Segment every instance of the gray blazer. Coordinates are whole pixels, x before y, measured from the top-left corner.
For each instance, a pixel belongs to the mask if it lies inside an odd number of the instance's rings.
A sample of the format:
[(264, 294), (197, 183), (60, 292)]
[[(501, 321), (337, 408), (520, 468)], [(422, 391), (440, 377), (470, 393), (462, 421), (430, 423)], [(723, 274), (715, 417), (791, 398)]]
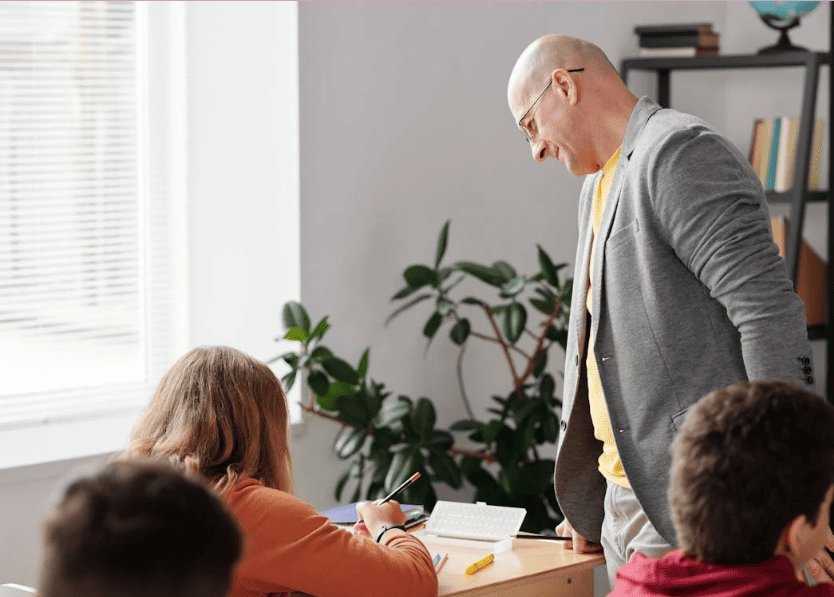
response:
[(667, 499), (671, 442), (688, 408), (709, 392), (742, 380), (789, 379), (808, 387), (813, 381), (804, 307), (795, 292), (772, 236), (762, 186), (751, 166), (735, 146), (698, 118), (661, 107), (645, 96), (636, 105), (629, 120), (601, 222), (594, 262), (589, 264), (592, 237), (591, 212), (594, 190), (599, 174), (587, 176), (580, 197), (579, 236), (566, 359), (562, 419), (554, 482), (559, 504), (573, 527), (587, 539), (599, 542), (606, 482), (597, 467), (602, 444), (593, 437), (584, 371), (587, 311), (584, 307), (591, 265), (596, 282), (590, 319), (599, 371), (619, 455), (629, 481), (650, 522), (671, 545), (677, 544)]

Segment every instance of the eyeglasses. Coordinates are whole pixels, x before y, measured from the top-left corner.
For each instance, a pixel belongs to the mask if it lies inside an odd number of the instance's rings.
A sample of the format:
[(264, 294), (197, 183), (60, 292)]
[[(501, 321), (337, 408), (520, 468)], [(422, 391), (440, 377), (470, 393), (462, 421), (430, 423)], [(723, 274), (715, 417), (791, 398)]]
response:
[[(518, 128), (524, 135), (527, 143), (531, 142), (531, 136), (526, 131), (522, 123), (526, 117), (534, 108), (539, 100), (552, 85), (552, 76), (547, 85), (521, 117), (518, 122)], [(565, 69), (569, 72), (579, 72), (584, 71), (584, 67), (580, 68), (572, 69)]]

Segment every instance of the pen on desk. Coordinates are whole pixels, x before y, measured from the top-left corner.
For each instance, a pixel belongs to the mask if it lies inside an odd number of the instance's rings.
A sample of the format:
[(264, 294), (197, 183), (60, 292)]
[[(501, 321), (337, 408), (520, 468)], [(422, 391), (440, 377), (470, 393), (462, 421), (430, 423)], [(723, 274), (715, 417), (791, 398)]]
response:
[(409, 486), (418, 479), (419, 479), (421, 475), (420, 472), (416, 472), (408, 479), (395, 489), (386, 497), (381, 500), (378, 504), (383, 504), (395, 497), (398, 494)]
[(486, 567), (491, 564), (494, 560), (494, 555), (491, 553), (483, 558), (469, 565), (465, 570), (465, 574), (470, 575), (474, 574), (478, 571)]
[(524, 535), (515, 535), (514, 538), (517, 539), (537, 539), (542, 540), (565, 541), (571, 541), (573, 537), (561, 536), (556, 536), (536, 534), (528, 534)]

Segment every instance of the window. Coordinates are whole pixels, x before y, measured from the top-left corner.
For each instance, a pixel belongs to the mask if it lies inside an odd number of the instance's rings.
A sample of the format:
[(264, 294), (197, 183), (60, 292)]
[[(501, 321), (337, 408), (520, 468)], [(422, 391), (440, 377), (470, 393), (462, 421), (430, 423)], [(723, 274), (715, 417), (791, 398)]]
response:
[[(182, 6), (175, 3), (101, 2), (38, 2), (0, 2), (0, 372), (0, 431), (135, 411), (145, 404), (161, 374), (183, 350), (187, 331), (186, 289), (182, 272), (185, 262), (183, 125), (184, 93), (175, 83), (183, 78)], [(148, 43), (150, 31), (166, 37), (161, 48)], [(163, 27), (148, 28), (155, 18)]]

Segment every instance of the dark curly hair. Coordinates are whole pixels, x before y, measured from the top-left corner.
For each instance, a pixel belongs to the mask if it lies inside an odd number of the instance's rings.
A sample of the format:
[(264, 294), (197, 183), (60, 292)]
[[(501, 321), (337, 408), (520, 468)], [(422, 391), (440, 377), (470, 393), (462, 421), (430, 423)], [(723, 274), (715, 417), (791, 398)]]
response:
[(222, 597), (227, 594), (234, 565), (242, 552), (242, 537), (235, 519), (218, 496), (196, 475), (187, 476), (164, 461), (115, 461), (95, 475), (82, 478), (69, 485), (55, 514), (47, 521), (44, 531), (45, 556), (38, 595), (42, 597), (97, 597), (103, 595), (118, 595), (122, 597)]
[(761, 382), (742, 382), (710, 394), (697, 403), (687, 415), (683, 427), (673, 443), (670, 500), (680, 548), (699, 561), (721, 564), (758, 563), (772, 556), (782, 531), (794, 517), (801, 515), (816, 524), (826, 493), (834, 481), (834, 408), (823, 399), (789, 382), (765, 381)]

